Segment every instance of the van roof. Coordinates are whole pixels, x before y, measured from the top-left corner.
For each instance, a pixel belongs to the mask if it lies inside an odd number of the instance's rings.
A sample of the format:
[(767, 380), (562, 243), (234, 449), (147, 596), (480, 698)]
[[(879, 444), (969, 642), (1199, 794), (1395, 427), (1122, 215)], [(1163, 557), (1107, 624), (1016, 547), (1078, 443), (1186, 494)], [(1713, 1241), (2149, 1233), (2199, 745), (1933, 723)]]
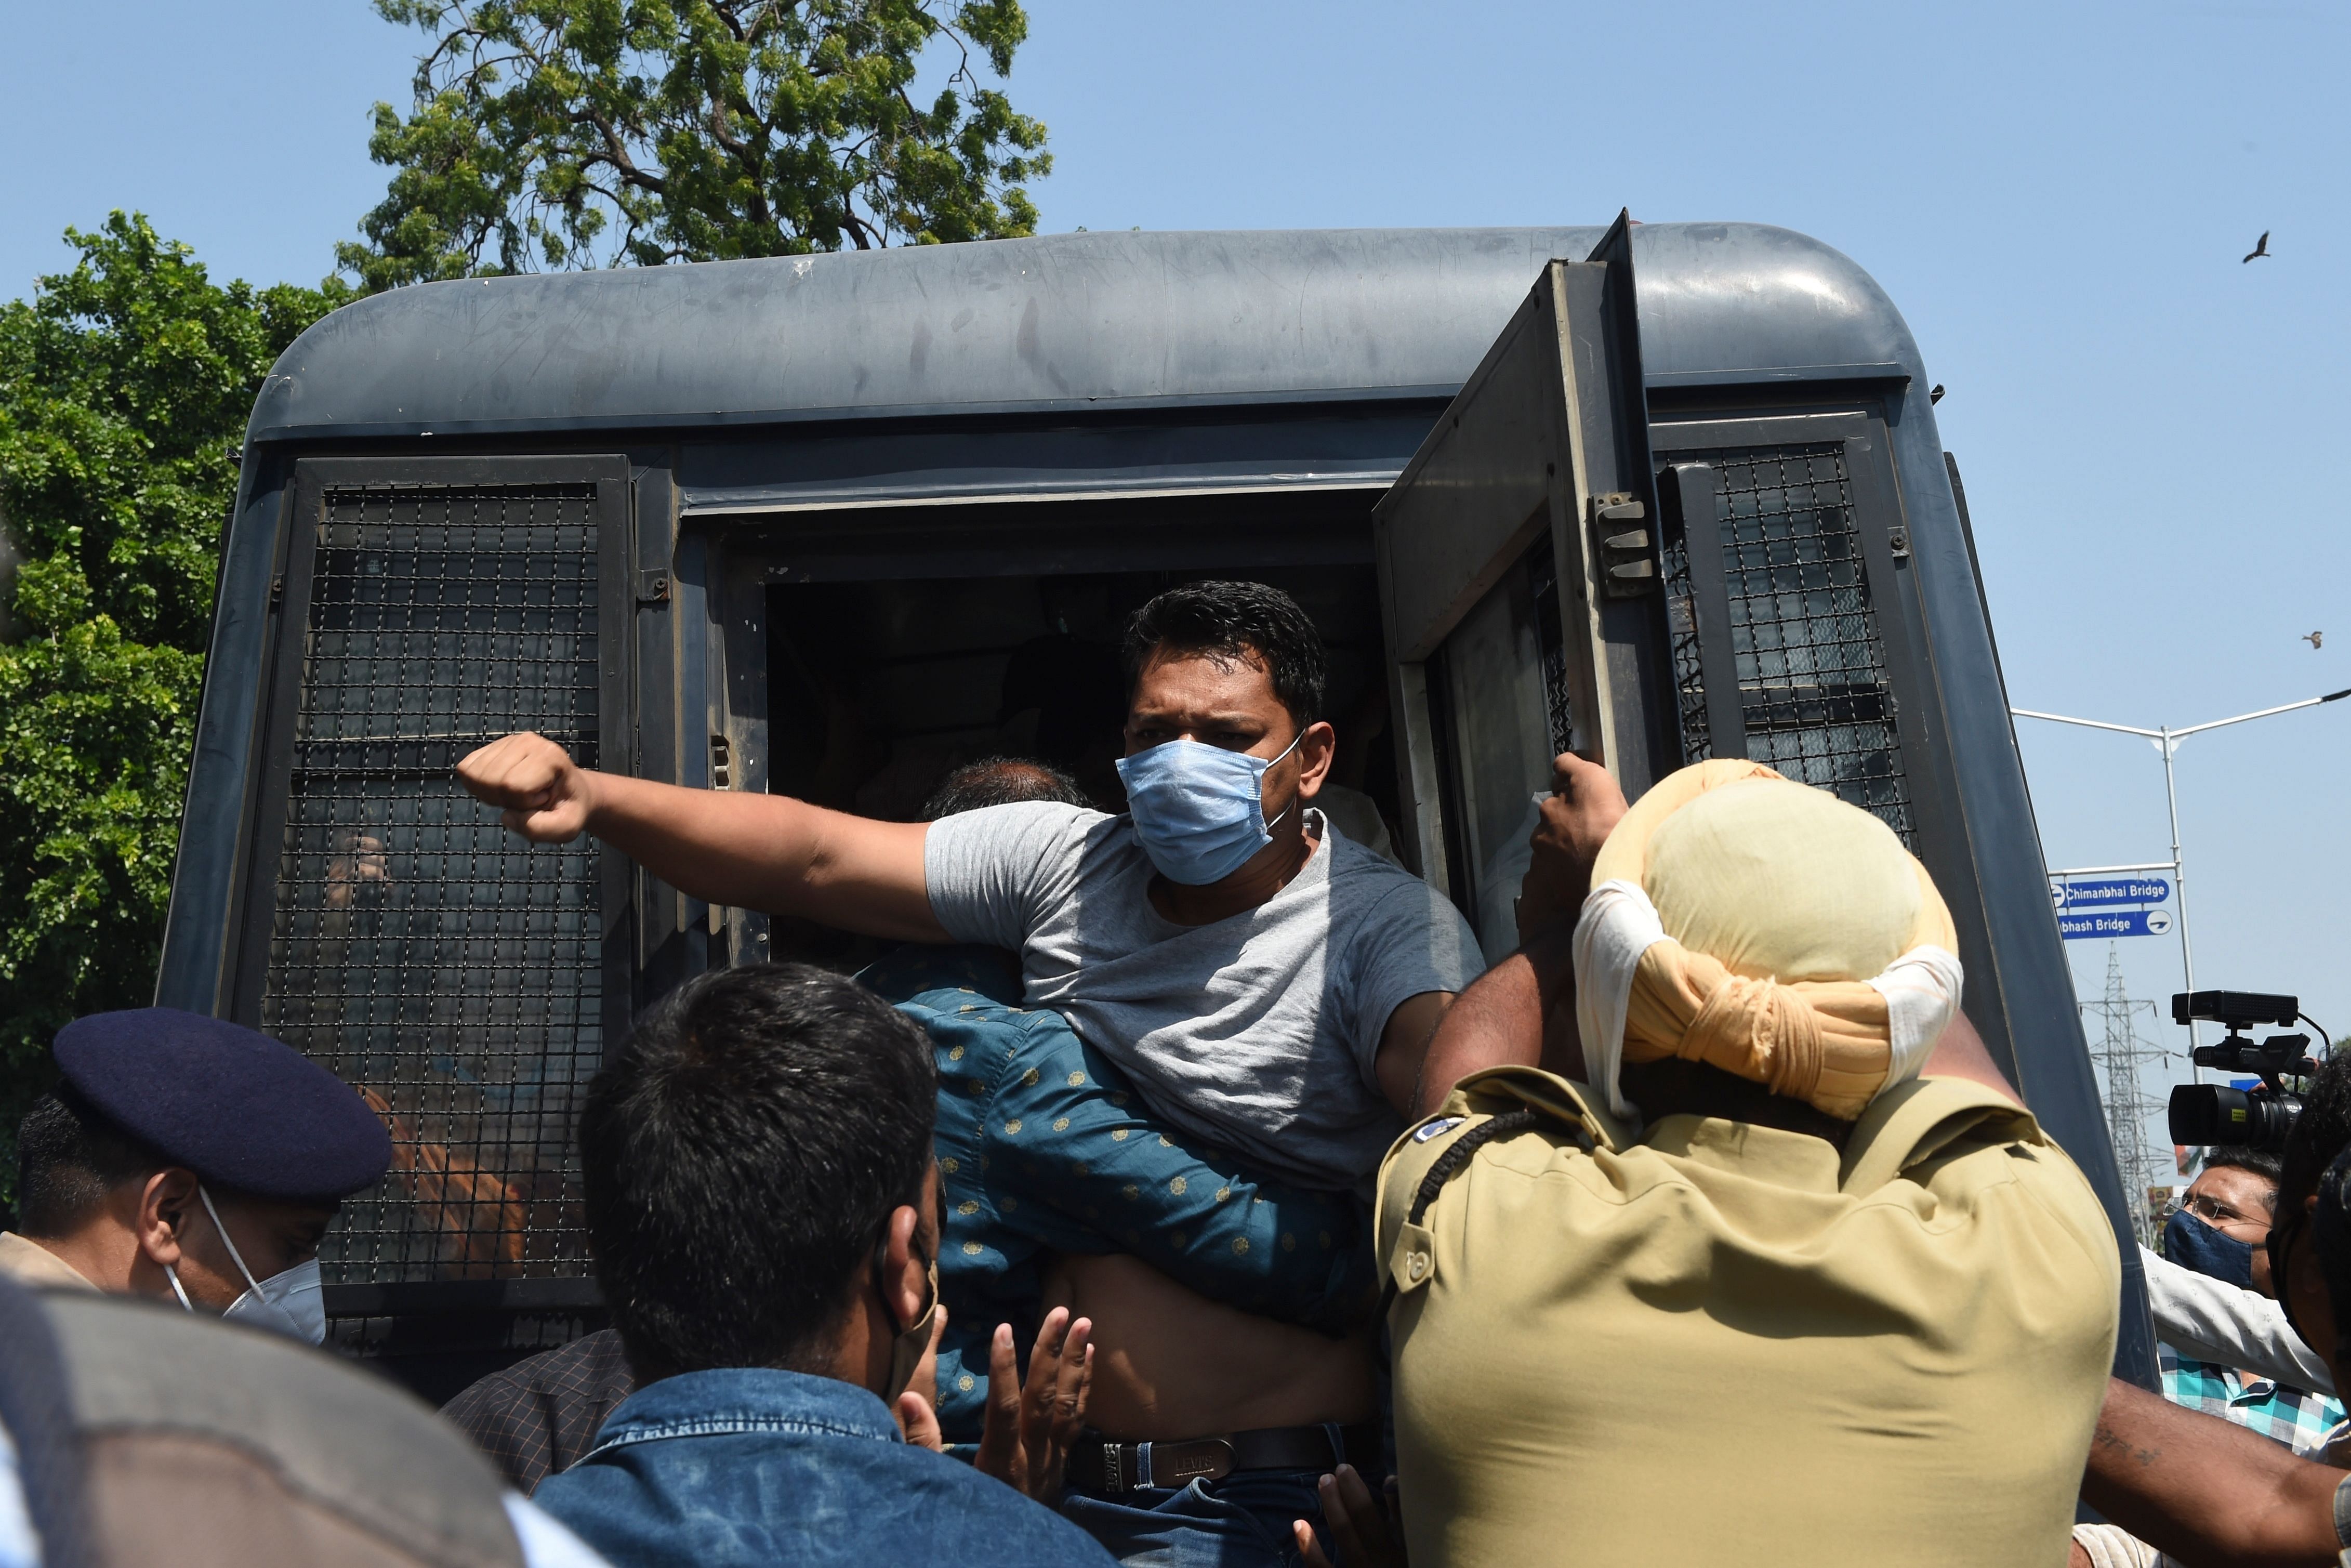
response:
[[(1593, 227), (1080, 233), (1008, 241), (443, 282), (402, 288), (350, 304), (311, 327), (277, 360), (256, 404), (246, 440), (761, 424), (801, 421), (1449, 397), (1474, 369), (1550, 257), (1583, 258), (1604, 231)], [(1894, 305), (1868, 275), (1835, 249), (1784, 228), (1745, 223), (1656, 223), (1634, 229), (1644, 358), (1651, 385), (1921, 376), (1916, 346)]]

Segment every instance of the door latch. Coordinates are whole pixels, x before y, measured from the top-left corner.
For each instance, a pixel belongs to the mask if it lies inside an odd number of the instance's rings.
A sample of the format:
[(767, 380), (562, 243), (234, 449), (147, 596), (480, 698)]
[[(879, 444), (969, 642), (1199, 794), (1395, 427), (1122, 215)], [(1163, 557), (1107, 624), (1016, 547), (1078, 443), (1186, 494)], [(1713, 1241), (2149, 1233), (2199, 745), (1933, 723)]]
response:
[(1599, 577), (1607, 598), (1639, 597), (1657, 587), (1656, 550), (1646, 504), (1626, 493), (1612, 493), (1591, 497)]

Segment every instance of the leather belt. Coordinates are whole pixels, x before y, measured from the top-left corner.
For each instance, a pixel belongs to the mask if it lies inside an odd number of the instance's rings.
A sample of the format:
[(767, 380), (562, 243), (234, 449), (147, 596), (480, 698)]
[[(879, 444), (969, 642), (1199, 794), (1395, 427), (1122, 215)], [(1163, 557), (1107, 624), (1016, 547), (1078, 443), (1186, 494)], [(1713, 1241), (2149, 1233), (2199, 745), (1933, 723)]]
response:
[(1066, 1471), (1068, 1486), (1082, 1490), (1113, 1494), (1151, 1489), (1181, 1489), (1195, 1479), (1211, 1480), (1243, 1470), (1301, 1470), (1326, 1473), (1343, 1462), (1375, 1474), (1384, 1468), (1380, 1428), (1374, 1422), (1336, 1427), (1320, 1425), (1258, 1429), (1171, 1442), (1121, 1443), (1089, 1429), (1072, 1448)]

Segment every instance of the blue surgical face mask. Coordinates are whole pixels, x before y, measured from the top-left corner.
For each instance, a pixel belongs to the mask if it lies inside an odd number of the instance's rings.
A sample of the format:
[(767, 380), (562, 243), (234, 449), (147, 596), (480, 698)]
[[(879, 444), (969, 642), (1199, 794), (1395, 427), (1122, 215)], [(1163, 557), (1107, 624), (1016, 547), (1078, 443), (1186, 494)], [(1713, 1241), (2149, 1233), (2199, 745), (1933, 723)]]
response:
[(2172, 1214), (2164, 1230), (2164, 1254), (2168, 1260), (2199, 1273), (2244, 1289), (2252, 1290), (2252, 1261), (2253, 1244), (2232, 1238), (2184, 1208)]
[(1155, 867), (1172, 882), (1186, 885), (1207, 885), (1228, 877), (1272, 840), (1262, 812), (1262, 782), (1267, 770), (1297, 747), (1302, 733), (1270, 760), (1186, 739), (1170, 741), (1117, 762), (1134, 829)]

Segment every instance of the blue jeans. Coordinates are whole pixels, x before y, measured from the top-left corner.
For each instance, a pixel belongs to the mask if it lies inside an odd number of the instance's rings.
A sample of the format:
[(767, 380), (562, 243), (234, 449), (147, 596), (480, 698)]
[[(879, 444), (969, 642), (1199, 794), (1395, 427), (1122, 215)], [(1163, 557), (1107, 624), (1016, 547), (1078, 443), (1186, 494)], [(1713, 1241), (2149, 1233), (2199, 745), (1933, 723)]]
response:
[(1322, 1472), (1309, 1470), (1247, 1470), (1211, 1481), (1195, 1480), (1180, 1490), (1145, 1489), (1115, 1494), (1071, 1490), (1062, 1498), (1061, 1511), (1129, 1568), (1296, 1568), (1301, 1562), (1291, 1531), (1292, 1520), (1306, 1519), (1321, 1534), (1322, 1516), (1316, 1484)]

